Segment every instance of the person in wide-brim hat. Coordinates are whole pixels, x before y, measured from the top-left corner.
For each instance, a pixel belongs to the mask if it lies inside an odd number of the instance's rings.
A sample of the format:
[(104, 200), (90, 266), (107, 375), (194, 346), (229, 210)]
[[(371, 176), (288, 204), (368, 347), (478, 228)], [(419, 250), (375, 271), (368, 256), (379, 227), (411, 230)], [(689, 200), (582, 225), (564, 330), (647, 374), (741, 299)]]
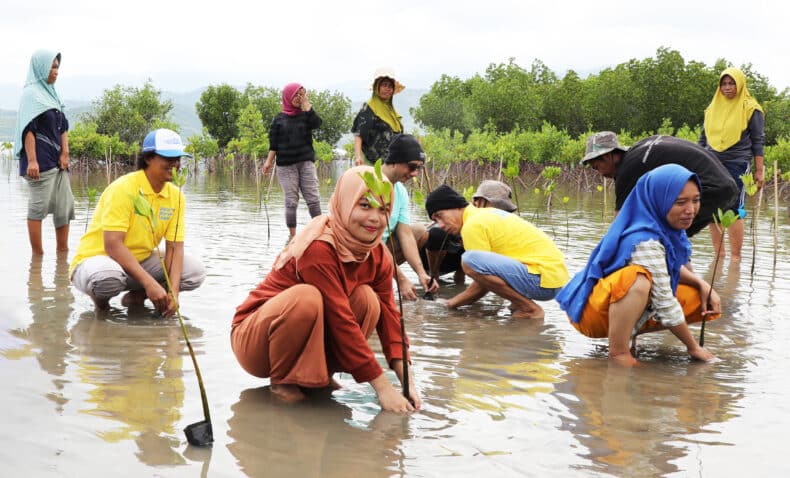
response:
[(406, 88), (397, 80), (393, 69), (381, 67), (375, 71), (373, 81), (371, 85), (372, 93), (371, 98), (364, 104), (354, 120), (351, 131), (354, 135), (354, 148), (355, 164), (360, 165), (364, 164), (363, 156), (370, 164), (374, 164), (378, 159), (386, 159), (388, 155), (388, 149), (394, 135), (403, 133), (403, 127), (401, 117), (393, 107), (392, 97)]

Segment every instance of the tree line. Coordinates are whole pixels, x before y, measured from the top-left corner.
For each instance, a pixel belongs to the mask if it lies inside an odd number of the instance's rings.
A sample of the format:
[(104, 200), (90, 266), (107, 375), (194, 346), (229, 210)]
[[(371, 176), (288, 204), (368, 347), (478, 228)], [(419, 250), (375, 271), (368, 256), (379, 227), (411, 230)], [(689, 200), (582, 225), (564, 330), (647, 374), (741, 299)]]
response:
[[(698, 138), (704, 111), (717, 88), (719, 73), (731, 64), (722, 58), (710, 66), (696, 61), (687, 61), (676, 51), (659, 47), (654, 58), (634, 59), (583, 78), (570, 69), (562, 78), (536, 59), (527, 70), (513, 61), (491, 65), (485, 71), (465, 80), (443, 74), (410, 112), (424, 132), (422, 140), (430, 159), (440, 164), (469, 161), (498, 163), (513, 168), (525, 162), (539, 164), (575, 164), (584, 152), (584, 137), (596, 130), (616, 130), (625, 145), (651, 133), (673, 134), (693, 141)], [(218, 157), (230, 161), (232, 167), (240, 157), (254, 163), (268, 151), (268, 125), (281, 108), (280, 89), (247, 84), (242, 90), (226, 84), (208, 86), (195, 106), (204, 133), (187, 138), (189, 151), (203, 158)], [(71, 153), (77, 158), (113, 161), (113, 157), (132, 165), (145, 133), (159, 126), (179, 130), (170, 117), (173, 106), (149, 80), (140, 88), (117, 85), (94, 101), (90, 112), (82, 116), (70, 133)], [(778, 159), (783, 170), (790, 169), (790, 90), (779, 91), (749, 64), (741, 66), (749, 81), (748, 88), (766, 111), (767, 160)], [(324, 122), (316, 133), (316, 151), (320, 160), (331, 160), (334, 147), (350, 129), (353, 114), (350, 99), (338, 92), (310, 91), (311, 101)]]

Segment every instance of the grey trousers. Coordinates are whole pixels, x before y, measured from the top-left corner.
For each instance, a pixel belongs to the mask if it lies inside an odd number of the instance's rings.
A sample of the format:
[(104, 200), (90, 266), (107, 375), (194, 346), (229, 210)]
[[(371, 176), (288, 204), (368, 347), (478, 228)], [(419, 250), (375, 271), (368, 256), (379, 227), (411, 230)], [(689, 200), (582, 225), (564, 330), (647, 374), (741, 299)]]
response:
[[(78, 265), (73, 271), (71, 280), (75, 288), (88, 295), (97, 299), (109, 299), (125, 291), (143, 289), (142, 285), (135, 279), (127, 274), (119, 264), (108, 256), (100, 255), (88, 258)], [(179, 291), (185, 291), (194, 290), (202, 284), (206, 276), (205, 268), (201, 262), (193, 257), (185, 254), (184, 258)], [(159, 260), (158, 255), (155, 253), (141, 262), (141, 266), (162, 285), (166, 287), (164, 276)]]
[(311, 217), (315, 217), (321, 214), (319, 187), (316, 168), (314, 162), (310, 161), (303, 161), (295, 164), (283, 166), (278, 165), (276, 169), (278, 180), (285, 196), (285, 214), (286, 226), (290, 228), (295, 228), (297, 223), (296, 218), (296, 211), (299, 199), (299, 192), (301, 191), (309, 210)]

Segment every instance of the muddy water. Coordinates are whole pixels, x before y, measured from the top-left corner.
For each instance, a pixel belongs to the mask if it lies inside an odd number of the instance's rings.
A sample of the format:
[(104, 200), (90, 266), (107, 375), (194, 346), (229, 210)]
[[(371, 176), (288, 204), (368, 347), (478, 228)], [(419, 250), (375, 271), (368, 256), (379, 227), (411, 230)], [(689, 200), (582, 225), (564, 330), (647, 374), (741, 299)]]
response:
[[(790, 275), (787, 215), (780, 214), (778, 261), (774, 272), (770, 209), (760, 222), (756, 273), (750, 277), (751, 243), (747, 241), (743, 266), (723, 265), (715, 279), (724, 303), (724, 317), (707, 327), (706, 344), (723, 361), (710, 365), (690, 363), (680, 343), (666, 332), (640, 340), (642, 366), (631, 371), (608, 365), (604, 341), (588, 340), (571, 328), (555, 303), (546, 303), (545, 321), (510, 321), (499, 298), (488, 297), (466, 310), (448, 312), (434, 302), (406, 303), (404, 309), (413, 350), (415, 376), (424, 398), (424, 411), (408, 417), (379, 413), (373, 390), (344, 374), (338, 377), (344, 389), (297, 405), (284, 405), (271, 397), (266, 382), (248, 375), (239, 368), (229, 347), (229, 327), (233, 309), (268, 270), (286, 238), (278, 189), (269, 198), (270, 233), (249, 180), (202, 176), (187, 181), (187, 251), (202, 257), (209, 274), (201, 290), (182, 295), (182, 308), (207, 388), (216, 442), (211, 450), (188, 447), (181, 429), (203, 417), (195, 374), (175, 320), (160, 319), (150, 310), (128, 314), (115, 298), (110, 314), (97, 319), (89, 299), (68, 285), (67, 257), (48, 252), (43, 259), (30, 259), (25, 226), (26, 186), (13, 171), (17, 164), (2, 160), (0, 192), (5, 208), (5, 229), (0, 236), (0, 368), (2, 423), (0, 438), (0, 476), (106, 476), (111, 469), (116, 476), (473, 476), (691, 476), (787, 476), (785, 429), (790, 423)], [(524, 214), (549, 232), (566, 253), (570, 272), (578, 271), (607, 224), (599, 193), (582, 195), (574, 191), (567, 209), (558, 205), (550, 216), (531, 194), (522, 194)], [(72, 178), (78, 206), (70, 241), (72, 255), (85, 224), (88, 185), (101, 185), (102, 178)], [(712, 250), (706, 233), (694, 240), (696, 269), (710, 278)], [(54, 251), (54, 233), (48, 220), (44, 227), (46, 251)], [(299, 211), (300, 225), (308, 219), (304, 206)], [(446, 283), (446, 295), (460, 290)]]

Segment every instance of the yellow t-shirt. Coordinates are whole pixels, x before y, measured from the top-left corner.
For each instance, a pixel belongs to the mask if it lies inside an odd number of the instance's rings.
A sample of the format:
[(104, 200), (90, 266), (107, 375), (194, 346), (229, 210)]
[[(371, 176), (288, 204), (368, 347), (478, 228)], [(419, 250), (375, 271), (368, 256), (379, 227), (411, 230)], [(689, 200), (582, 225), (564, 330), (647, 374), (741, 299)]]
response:
[[(184, 242), (184, 219), (185, 199), (183, 193), (169, 181), (158, 194), (154, 192), (143, 169), (127, 174), (113, 181), (102, 193), (87, 231), (81, 239), (69, 271), (70, 276), (76, 266), (89, 257), (106, 254), (104, 247), (103, 235), (104, 231), (126, 232), (124, 244), (139, 262), (150, 256), (163, 237), (170, 242)], [(153, 237), (147, 218), (135, 214), (132, 198), (141, 191), (152, 207), (156, 221)]]
[(564, 256), (548, 235), (534, 225), (514, 214), (495, 208), (477, 208), (470, 205), (464, 209), (461, 233), (464, 250), (477, 250), (493, 252), (516, 260), (526, 265), (529, 273), (541, 275), (541, 288), (556, 288), (563, 287), (570, 280), (564, 261)]

